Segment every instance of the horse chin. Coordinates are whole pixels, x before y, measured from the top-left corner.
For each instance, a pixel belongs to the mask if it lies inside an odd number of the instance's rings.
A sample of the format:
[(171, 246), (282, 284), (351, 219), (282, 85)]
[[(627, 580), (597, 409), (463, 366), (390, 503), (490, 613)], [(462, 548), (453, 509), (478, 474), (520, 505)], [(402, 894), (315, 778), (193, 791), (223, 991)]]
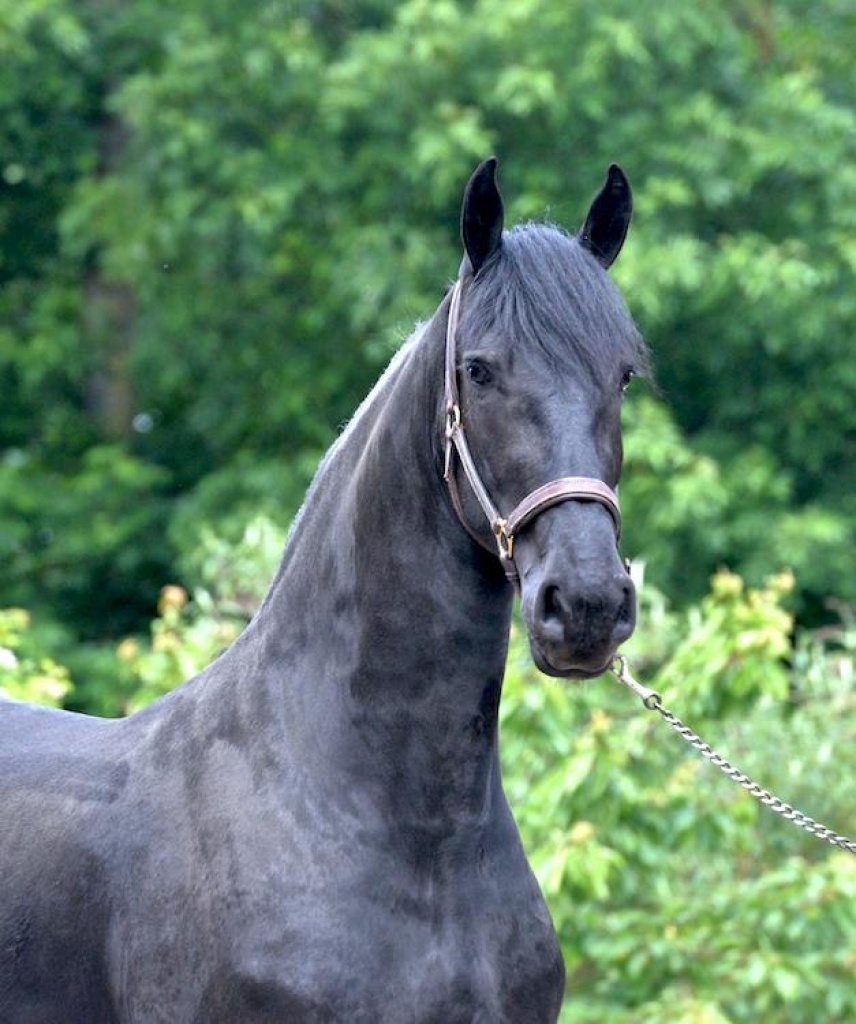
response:
[(558, 652), (545, 650), (534, 637), (530, 637), (530, 649), (533, 660), (539, 671), (548, 676), (576, 681), (583, 681), (596, 678), (607, 672), (615, 659), (615, 651), (611, 652), (605, 659), (589, 658), (578, 660), (565, 657)]

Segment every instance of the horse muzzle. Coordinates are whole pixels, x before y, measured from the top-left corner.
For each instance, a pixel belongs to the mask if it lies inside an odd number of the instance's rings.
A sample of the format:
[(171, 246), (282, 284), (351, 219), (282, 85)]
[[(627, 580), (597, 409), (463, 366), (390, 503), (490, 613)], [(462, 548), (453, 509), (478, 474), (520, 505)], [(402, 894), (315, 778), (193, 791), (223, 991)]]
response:
[(608, 669), (619, 647), (633, 634), (636, 617), (636, 597), (633, 582), (614, 553), (600, 570), (590, 561), (581, 565), (569, 558), (548, 558), (543, 566), (532, 566), (521, 577), (522, 610), (533, 658), (539, 670), (551, 676), (575, 679), (584, 679), (598, 676)]

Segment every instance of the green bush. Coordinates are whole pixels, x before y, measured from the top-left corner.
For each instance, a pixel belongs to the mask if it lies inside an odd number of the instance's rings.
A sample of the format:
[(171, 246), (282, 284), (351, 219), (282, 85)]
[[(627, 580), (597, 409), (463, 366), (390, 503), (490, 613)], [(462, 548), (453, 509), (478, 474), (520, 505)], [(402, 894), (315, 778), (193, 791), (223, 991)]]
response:
[(136, 710), (181, 684), (207, 665), (234, 641), (262, 599), (282, 552), (285, 535), (266, 518), (257, 517), (247, 525), (239, 542), (233, 545), (210, 530), (203, 530), (196, 552), (188, 555), (186, 565), (189, 576), (199, 582), (190, 596), (183, 587), (172, 585), (163, 588), (158, 605), (159, 617), (151, 624), (149, 641), (127, 638), (118, 648), (119, 658), (130, 670), (135, 682), (127, 706), (128, 711)]
[(0, 696), (49, 705), (60, 706), (71, 690), (71, 682), (67, 669), (49, 658), (31, 654), (30, 619), (26, 611), (16, 608), (0, 609)]
[[(514, 639), (502, 710), (503, 753), (507, 787), (533, 864), (554, 915), (568, 966), (569, 995), (562, 1020), (567, 1024), (784, 1021), (794, 1024), (856, 1020), (852, 972), (856, 956), (856, 864), (850, 854), (833, 850), (766, 811), (687, 747), (662, 721), (610, 678), (576, 688), (545, 681), (532, 669), (519, 633)], [(746, 588), (736, 575), (721, 572), (701, 604), (678, 616), (669, 613), (662, 598), (643, 587), (641, 623), (627, 651), (640, 676), (662, 693), (665, 704), (705, 732), (705, 738), (750, 775), (825, 823), (853, 832), (849, 783), (834, 758), (848, 748), (856, 720), (853, 669), (855, 633), (846, 621), (835, 633), (792, 640), (790, 615), (781, 607), (793, 581), (785, 574), (759, 589)], [(802, 683), (793, 687), (795, 668)]]
[[(822, 623), (829, 594), (856, 604), (856, 579), (841, 552), (856, 546), (856, 364), (852, 357), (856, 253), (856, 22), (845, 0), (664, 4), (655, 0), (523, 0), (507, 5), (418, 0), (246, 0), (240, 5), (142, 0), (95, 5), (66, 0), (0, 0), (0, 565), (5, 601), (66, 626), (70, 648), (144, 630), (164, 580), (184, 581), (180, 563), (202, 522), (238, 536), (242, 520), (256, 509), (287, 518), (298, 505), (309, 471), (415, 320), (430, 314), (461, 257), (457, 215), (463, 183), (479, 159), (498, 154), (510, 222), (548, 218), (573, 230), (610, 161), (618, 158), (633, 181), (636, 215), (614, 276), (656, 354), (658, 380), (672, 413), (650, 401), (640, 408), (625, 490), (629, 541), (649, 559), (651, 580), (682, 606), (700, 600), (716, 567), (727, 563), (756, 587), (787, 558), (800, 583), (793, 604), (804, 623)], [(79, 700), (93, 711), (104, 703), (89, 672)]]

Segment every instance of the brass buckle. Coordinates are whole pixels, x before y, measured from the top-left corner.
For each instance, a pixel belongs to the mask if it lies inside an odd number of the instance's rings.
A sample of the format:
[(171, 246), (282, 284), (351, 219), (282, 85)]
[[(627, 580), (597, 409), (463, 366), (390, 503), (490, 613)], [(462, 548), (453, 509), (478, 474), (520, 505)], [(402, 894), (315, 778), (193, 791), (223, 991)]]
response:
[(458, 403), (451, 403), (447, 408), (446, 439), (451, 440), (461, 427), (462, 420), (460, 407)]
[(460, 406), (453, 402), (448, 405), (446, 413), (445, 447), (444, 470), (444, 478), (447, 482), (450, 480), (452, 469), (452, 458), (454, 437), (460, 431), (462, 422)]
[(513, 559), (514, 535), (507, 532), (507, 521), (504, 519), (498, 519), (494, 524), (494, 533), (498, 548), (500, 559), (511, 562)]

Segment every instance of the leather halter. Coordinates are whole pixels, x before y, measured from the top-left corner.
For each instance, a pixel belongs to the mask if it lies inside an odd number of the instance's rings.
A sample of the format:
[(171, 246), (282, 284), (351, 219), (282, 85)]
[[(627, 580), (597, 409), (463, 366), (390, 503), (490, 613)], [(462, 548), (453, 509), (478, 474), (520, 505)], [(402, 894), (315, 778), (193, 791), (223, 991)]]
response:
[(513, 556), (515, 538), (524, 527), (545, 510), (565, 501), (593, 501), (602, 505), (610, 513), (617, 539), (621, 530), (621, 515), (617, 494), (602, 481), (587, 477), (564, 477), (549, 482), (532, 491), (506, 516), (502, 516), (490, 497), (477, 469), (466, 438), (461, 410), (457, 376), (457, 334), (463, 285), (459, 277), (452, 293), (446, 332), (445, 361), (445, 399), (446, 407), (445, 468), (444, 475), (456, 513), (463, 527), (486, 550), (494, 552), (466, 521), (454, 472), (453, 457), (456, 452), (470, 485), (495, 537), (497, 552), (507, 575), (516, 584), (519, 579)]

